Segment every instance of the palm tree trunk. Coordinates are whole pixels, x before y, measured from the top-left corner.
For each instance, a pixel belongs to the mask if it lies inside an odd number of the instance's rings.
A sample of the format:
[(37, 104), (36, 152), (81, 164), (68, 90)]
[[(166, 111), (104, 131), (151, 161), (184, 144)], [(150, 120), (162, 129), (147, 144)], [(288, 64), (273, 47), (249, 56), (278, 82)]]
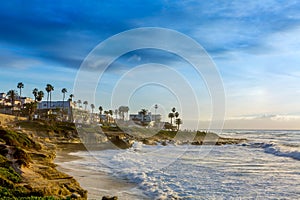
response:
[(63, 92), (63, 111), (64, 109), (64, 104), (65, 94)]
[(47, 94), (47, 109), (49, 109), (49, 91)]
[(50, 93), (50, 110), (51, 108), (51, 91)]

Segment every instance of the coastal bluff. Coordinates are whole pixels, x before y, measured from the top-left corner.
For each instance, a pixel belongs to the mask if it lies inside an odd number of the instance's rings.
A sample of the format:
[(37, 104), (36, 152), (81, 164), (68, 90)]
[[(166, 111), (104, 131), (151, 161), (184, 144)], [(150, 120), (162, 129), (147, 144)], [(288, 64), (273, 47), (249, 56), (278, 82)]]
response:
[[(32, 122), (18, 119), (19, 120), (15, 120), (10, 116), (6, 117), (1, 114), (0, 139), (0, 199), (83, 199), (87, 199), (87, 191), (81, 188), (78, 182), (72, 177), (57, 170), (56, 166), (53, 162), (55, 155), (56, 147), (55, 143), (50, 140), (45, 139), (42, 135), (53, 133), (60, 134), (55, 129), (58, 127), (45, 124), (46, 123), (37, 123), (33, 126)], [(51, 137), (56, 141), (56, 136)], [(66, 137), (62, 134), (62, 138)], [(57, 135), (59, 139), (61, 137)]]
[(100, 127), (96, 125), (76, 124), (65, 122), (46, 120), (36, 120), (30, 121), (24, 118), (0, 114), (0, 199), (17, 199), (21, 198), (26, 199), (87, 199), (87, 193), (72, 176), (61, 172), (56, 169), (57, 165), (53, 163), (58, 150), (66, 152), (70, 151), (72, 145), (76, 149), (89, 147), (88, 150), (93, 150), (110, 148), (125, 149), (129, 148), (136, 142), (141, 142), (146, 145), (170, 145), (174, 144), (179, 145), (225, 145), (242, 143), (247, 139), (229, 138), (223, 138), (214, 133), (201, 131), (192, 132), (186, 131), (175, 131), (148, 129), (137, 127), (109, 127)]

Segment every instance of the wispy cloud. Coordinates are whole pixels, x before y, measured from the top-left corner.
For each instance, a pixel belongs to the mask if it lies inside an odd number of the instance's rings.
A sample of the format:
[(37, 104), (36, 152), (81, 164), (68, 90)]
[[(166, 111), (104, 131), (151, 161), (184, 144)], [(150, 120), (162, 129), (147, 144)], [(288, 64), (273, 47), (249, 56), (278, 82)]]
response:
[[(227, 98), (227, 113), (228, 117), (244, 115), (262, 116), (266, 113), (264, 120), (293, 120), (298, 118), (292, 115), (288, 116), (279, 113), (300, 112), (299, 107), (300, 98), (299, 91), (300, 64), (299, 55), (300, 44), (299, 40), (300, 30), (300, 3), (296, 1), (283, 2), (278, 0), (256, 1), (199, 1), (195, 0), (177, 1), (162, 0), (155, 1), (145, 0), (142, 5), (138, 0), (128, 2), (118, 1), (66, 1), (53, 3), (53, 1), (33, 2), (7, 1), (1, 2), (0, 13), (0, 67), (7, 75), (15, 78), (11, 82), (20, 81), (21, 75), (13, 75), (17, 72), (24, 75), (24, 82), (28, 82), (33, 85), (40, 84), (40, 88), (45, 86), (41, 79), (57, 81), (59, 87), (64, 84), (72, 86), (74, 77), (69, 77), (70, 74), (75, 75), (84, 59), (93, 48), (108, 37), (128, 29), (149, 26), (169, 28), (179, 31), (193, 38), (205, 48), (215, 61), (223, 79)], [(181, 58), (170, 53), (148, 49), (144, 51), (134, 51), (121, 56), (107, 69), (104, 87), (106, 93), (110, 88), (109, 84), (114, 83), (127, 71), (138, 65), (146, 64), (151, 62), (158, 63), (173, 67), (185, 76), (199, 94), (201, 103), (205, 112), (210, 113), (205, 107), (210, 100), (208, 95), (204, 92), (205, 84), (195, 75), (195, 71), (188, 69)], [(93, 71), (102, 61), (98, 60), (92, 68), (87, 70)], [(1, 82), (5, 91), (8, 82), (7, 78)], [(41, 78), (30, 79), (31, 74)], [(186, 49), (191, 55), (196, 53)], [(179, 41), (168, 41), (173, 44)]]

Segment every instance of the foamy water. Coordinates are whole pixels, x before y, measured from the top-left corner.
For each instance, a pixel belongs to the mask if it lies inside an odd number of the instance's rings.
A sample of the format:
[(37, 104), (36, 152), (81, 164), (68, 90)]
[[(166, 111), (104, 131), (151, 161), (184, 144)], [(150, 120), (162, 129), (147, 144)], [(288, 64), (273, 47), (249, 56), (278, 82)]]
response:
[(135, 144), (133, 148), (125, 150), (109, 150), (89, 152), (79, 152), (75, 154), (86, 157), (94, 156), (97, 160), (83, 163), (76, 161), (79, 165), (83, 165), (92, 170), (100, 170), (118, 178), (123, 179), (136, 184), (138, 189), (142, 190), (145, 195), (152, 199), (300, 199), (300, 131), (226, 131), (223, 135), (224, 136), (249, 138), (249, 142), (237, 145), (211, 146), (178, 145), (158, 146), (148, 146), (138, 143)]

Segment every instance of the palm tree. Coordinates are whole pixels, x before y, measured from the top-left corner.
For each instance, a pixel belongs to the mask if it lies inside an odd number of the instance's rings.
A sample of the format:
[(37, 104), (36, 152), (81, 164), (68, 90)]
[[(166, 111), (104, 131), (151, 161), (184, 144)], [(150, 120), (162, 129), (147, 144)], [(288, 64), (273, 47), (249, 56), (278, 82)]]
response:
[(114, 113), (115, 115), (115, 119), (119, 118), (117, 117), (118, 113), (118, 109), (115, 109)]
[(104, 107), (100, 106), (99, 106), (98, 110), (99, 108), (100, 120), (100, 124), (102, 121), (102, 114), (103, 108)]
[(19, 95), (20, 93), (19, 97), (21, 102), (21, 106), (22, 108), (22, 103), (21, 99), (22, 95), (22, 88), (24, 88), (24, 84), (21, 82), (20, 81), (17, 85), (17, 89), (18, 88), (20, 92)]
[(125, 116), (124, 115), (125, 111), (125, 107), (124, 106), (120, 106), (119, 109), (119, 114), (123, 120), (124, 122), (124, 118)]
[(142, 110), (138, 113), (142, 114), (142, 122), (144, 122), (145, 115), (146, 115), (148, 111), (145, 109), (140, 109)]
[[(120, 106), (118, 110), (119, 110), (119, 116), (122, 117), (122, 118), (124, 122), (125, 117), (125, 113), (128, 113), (126, 114), (128, 115), (129, 109), (129, 107), (127, 106)], [(129, 117), (127, 116), (127, 118)]]
[(172, 120), (175, 116), (174, 113), (169, 113), (168, 116), (170, 118), (170, 122), (172, 126)]
[(85, 111), (87, 109), (88, 101), (84, 101), (83, 103), (85, 106)]
[(104, 113), (106, 116), (106, 122), (110, 123), (109, 122), (108, 117), (109, 111), (104, 111)]
[(179, 114), (178, 112), (175, 112), (174, 116), (176, 117), (174, 118), (178, 118)]
[(182, 120), (179, 118), (177, 118), (175, 122), (177, 126), (177, 132), (179, 129), (181, 123), (182, 125)]
[(158, 105), (156, 103), (154, 107), (155, 109), (155, 116), (154, 114), (155, 117), (154, 122), (156, 122), (156, 110), (158, 109)]
[(9, 90), (7, 93), (7, 95), (11, 102), (12, 108), (13, 111), (14, 107), (15, 100), (17, 96), (17, 92), (14, 90)]
[(128, 106), (124, 106), (124, 111), (127, 115), (127, 120), (128, 118), (129, 107)]
[(172, 109), (173, 114), (174, 113), (176, 112), (176, 108), (174, 106)]
[(49, 95), (50, 97), (50, 108), (51, 106), (51, 92), (54, 91), (54, 87), (50, 84), (47, 84), (45, 89), (47, 93), (47, 108), (49, 108)]
[(101, 116), (102, 114), (103, 108), (101, 107), (103, 106), (99, 106), (99, 109), (98, 107), (100, 114)]
[(91, 106), (91, 107), (92, 115), (95, 107), (95, 105), (94, 104), (89, 105)]
[(81, 106), (82, 101), (80, 99), (78, 100), (77, 101), (79, 108), (82, 108), (82, 104)]
[(20, 81), (17, 85), (18, 90), (19, 88), (20, 94), (20, 99), (22, 95), (22, 88), (24, 88), (24, 84), (21, 82)]
[(71, 94), (69, 96), (69, 101), (72, 102), (74, 97), (74, 96), (75, 95)]
[(38, 88), (34, 88), (32, 92), (33, 96), (34, 94), (35, 102), (37, 101), (38, 93)]
[(109, 120), (111, 124), (112, 121), (113, 123), (112, 115), (113, 117), (113, 110), (109, 110), (108, 112), (110, 116), (109, 118), (111, 119)]
[(64, 110), (64, 105), (65, 93), (67, 93), (67, 89), (65, 88), (64, 87), (61, 91), (63, 94), (63, 108)]
[(37, 96), (36, 100), (40, 102), (41, 100), (42, 102), (42, 98), (44, 97), (44, 92), (43, 91), (39, 91), (37, 94)]
[(94, 122), (93, 112), (95, 107), (95, 105), (93, 104), (90, 105), (91, 109), (91, 121)]

